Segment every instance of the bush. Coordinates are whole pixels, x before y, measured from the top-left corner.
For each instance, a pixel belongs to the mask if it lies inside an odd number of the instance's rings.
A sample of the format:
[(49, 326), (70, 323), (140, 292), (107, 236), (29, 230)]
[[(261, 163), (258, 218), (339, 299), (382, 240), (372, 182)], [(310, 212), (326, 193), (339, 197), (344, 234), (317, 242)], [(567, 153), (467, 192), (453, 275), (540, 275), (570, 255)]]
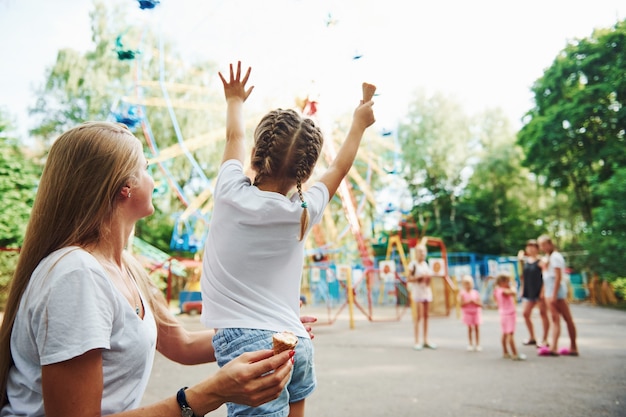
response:
[(16, 251), (0, 251), (0, 311), (4, 311), (4, 308), (8, 294), (9, 285), (17, 265), (18, 257), (19, 253)]
[(619, 298), (623, 300), (626, 299), (626, 277), (620, 277), (610, 280), (610, 282), (614, 289), (615, 293), (615, 295)]

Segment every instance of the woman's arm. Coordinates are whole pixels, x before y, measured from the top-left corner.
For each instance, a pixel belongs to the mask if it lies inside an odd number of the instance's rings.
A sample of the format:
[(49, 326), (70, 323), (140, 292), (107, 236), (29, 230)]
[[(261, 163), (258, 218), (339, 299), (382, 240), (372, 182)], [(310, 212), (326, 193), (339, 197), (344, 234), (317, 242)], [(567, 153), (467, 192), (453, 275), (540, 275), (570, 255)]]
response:
[[(293, 351), (286, 351), (275, 356), (271, 349), (243, 354), (226, 365), (204, 381), (186, 390), (187, 401), (196, 415), (204, 415), (216, 409), (226, 402), (233, 402), (257, 406), (277, 398), (289, 380), (293, 362)], [(66, 361), (42, 367), (42, 392), (46, 417), (92, 417), (101, 416), (101, 408), (103, 385), (102, 359), (101, 350), (96, 349)], [(181, 412), (174, 394), (170, 397), (152, 405), (133, 410), (113, 414), (122, 417), (180, 417)]]
[(223, 84), (225, 96), (227, 103), (226, 128), (226, 143), (222, 160), (222, 163), (228, 160), (233, 159), (239, 160), (243, 165), (245, 158), (245, 125), (243, 115), (243, 104), (251, 93), (254, 87), (246, 88), (246, 86), (251, 70), (250, 66), (247, 70), (242, 80), (241, 78), (241, 62), (238, 62), (235, 74), (231, 63), (229, 82), (224, 77), (220, 71), (219, 76)]
[(375, 122), (372, 106), (374, 102), (370, 101), (360, 104), (354, 112), (352, 124), (346, 139), (340, 148), (335, 158), (324, 174), (321, 176), (320, 181), (326, 185), (329, 193), (329, 199), (332, 199), (344, 177), (345, 177), (352, 166), (354, 161), (365, 129)]
[(553, 300), (556, 300), (562, 279), (562, 269), (559, 267), (555, 267), (554, 270), (555, 279), (554, 286), (553, 294), (550, 294)]
[(213, 330), (191, 331), (186, 330), (179, 322), (158, 324), (157, 350), (166, 357), (175, 362), (186, 365), (194, 365), (216, 361), (212, 341), (215, 331)]
[(46, 417), (100, 416), (103, 388), (103, 372), (102, 355), (100, 349), (94, 349), (72, 359), (58, 363), (42, 366), (41, 373), (42, 395)]
[[(191, 331), (186, 330), (172, 314), (167, 307), (159, 303), (155, 308), (160, 308), (161, 317), (166, 317), (168, 319), (158, 325), (157, 350), (167, 358), (178, 363), (186, 365), (194, 365), (216, 361), (212, 340), (215, 334), (215, 330)], [(311, 339), (315, 337), (309, 324), (317, 322), (317, 318), (313, 316), (301, 316), (300, 320), (303, 324)]]

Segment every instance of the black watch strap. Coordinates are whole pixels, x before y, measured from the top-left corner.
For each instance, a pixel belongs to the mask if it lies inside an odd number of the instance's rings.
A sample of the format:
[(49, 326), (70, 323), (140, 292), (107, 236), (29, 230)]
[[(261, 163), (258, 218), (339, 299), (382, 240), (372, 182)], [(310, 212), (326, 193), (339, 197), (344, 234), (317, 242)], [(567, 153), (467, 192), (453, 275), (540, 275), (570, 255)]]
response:
[(195, 413), (193, 411), (187, 402), (186, 398), (185, 391), (188, 387), (182, 387), (177, 393), (176, 398), (178, 403), (181, 410), (181, 416), (184, 417), (196, 417)]

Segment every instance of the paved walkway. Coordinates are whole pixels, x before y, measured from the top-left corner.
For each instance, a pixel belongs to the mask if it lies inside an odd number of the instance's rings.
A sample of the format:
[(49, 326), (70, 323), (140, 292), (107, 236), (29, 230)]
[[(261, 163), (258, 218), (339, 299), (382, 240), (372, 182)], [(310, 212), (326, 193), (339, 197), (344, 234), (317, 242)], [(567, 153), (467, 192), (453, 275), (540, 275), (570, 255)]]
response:
[[(360, 312), (355, 312), (355, 329), (351, 330), (345, 310), (332, 325), (317, 325), (315, 329), (316, 368), (319, 387), (307, 401), (307, 415), (313, 417), (360, 416), (437, 416), (481, 417), (486, 416), (547, 416), (551, 417), (598, 416), (626, 416), (626, 312), (586, 305), (573, 305), (572, 310), (578, 330), (581, 357), (538, 357), (533, 347), (519, 346), (520, 351), (529, 355), (526, 362), (515, 362), (501, 358), (499, 323), (496, 310), (483, 311), (484, 322), (481, 327), (483, 352), (466, 352), (466, 328), (454, 316), (430, 318), (430, 339), (440, 347), (436, 350), (413, 351), (410, 314), (404, 314), (398, 322), (368, 322)], [(216, 370), (216, 365), (212, 364), (192, 367), (177, 365), (157, 355), (151, 380), (144, 399), (147, 404), (173, 394), (182, 386), (193, 384)], [(179, 317), (189, 329), (202, 329), (198, 317), (183, 316)], [(527, 335), (521, 314), (518, 314), (517, 338), (518, 346)], [(322, 321), (328, 320), (326, 310), (304, 307), (303, 314), (316, 314)], [(209, 415), (219, 417), (226, 416), (225, 406)], [(561, 339), (561, 346), (567, 346), (567, 334), (563, 325), (564, 334)], [(534, 311), (535, 326), (540, 326), (538, 312)], [(393, 311), (377, 310), (375, 314), (393, 314)]]

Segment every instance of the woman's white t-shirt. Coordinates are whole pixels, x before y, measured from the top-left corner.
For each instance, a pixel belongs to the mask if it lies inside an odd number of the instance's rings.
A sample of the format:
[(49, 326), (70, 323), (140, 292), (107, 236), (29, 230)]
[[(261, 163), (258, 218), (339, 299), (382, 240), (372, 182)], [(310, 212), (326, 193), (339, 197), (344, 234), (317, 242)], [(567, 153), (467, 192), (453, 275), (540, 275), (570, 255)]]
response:
[(19, 306), (11, 337), (11, 351), (14, 363), (8, 374), (7, 391), (9, 403), (0, 412), (0, 416), (44, 416), (41, 379), (42, 366), (66, 361), (94, 349), (102, 349), (103, 379), (102, 416), (138, 407), (149, 379), (156, 348), (156, 323), (148, 305), (142, 296), (145, 313), (143, 320), (138, 316), (133, 308), (113, 284), (102, 267), (92, 255), (76, 246), (58, 250), (42, 260), (33, 273)]
[[(249, 178), (244, 175), (242, 164), (236, 160), (228, 160), (221, 166), (214, 192), (214, 207), (204, 254), (201, 283), (203, 304), (202, 323), (209, 328), (245, 328), (278, 331), (288, 330), (302, 337), (309, 337), (299, 318), (299, 306), (305, 239), (299, 240), (302, 206), (297, 194), (289, 198), (279, 193), (263, 191), (252, 185)], [(319, 181), (303, 194), (310, 215), (309, 228), (320, 221), (329, 199), (327, 187)]]

